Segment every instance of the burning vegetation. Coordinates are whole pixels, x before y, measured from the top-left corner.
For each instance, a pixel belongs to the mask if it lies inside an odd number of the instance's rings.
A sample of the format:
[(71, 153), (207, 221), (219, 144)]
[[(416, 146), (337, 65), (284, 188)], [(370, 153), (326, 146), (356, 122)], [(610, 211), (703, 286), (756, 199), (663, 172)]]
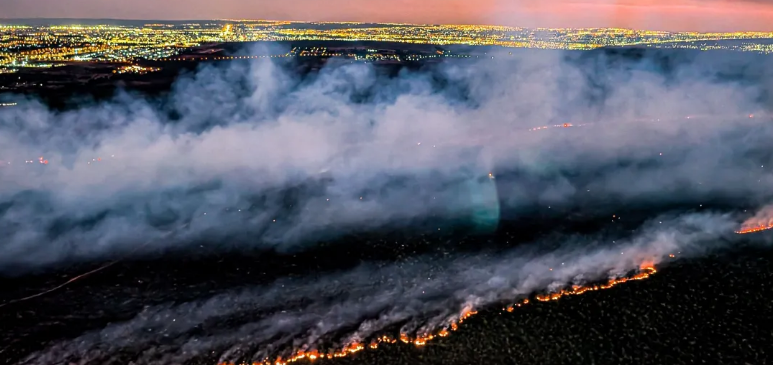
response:
[(763, 231), (766, 230), (773, 228), (773, 222), (770, 222), (765, 224), (765, 223), (754, 226), (748, 226), (748, 227), (744, 225), (740, 230), (736, 231), (736, 233), (741, 234), (746, 234)]
[(743, 222), (740, 228), (736, 233), (739, 234), (746, 234), (758, 232), (767, 230), (773, 228), (773, 205), (769, 205), (762, 208), (752, 217)]
[[(411, 336), (405, 333), (400, 334), (399, 338), (383, 335), (370, 341), (367, 346), (362, 343), (356, 342), (349, 344), (338, 350), (326, 351), (314, 350), (294, 350), (292, 355), (286, 358), (278, 357), (273, 360), (268, 359), (258, 362), (254, 362), (250, 365), (285, 365), (303, 360), (314, 362), (319, 360), (339, 358), (348, 356), (366, 349), (376, 349), (382, 344), (395, 344), (399, 341), (405, 344), (411, 344), (420, 347), (437, 338), (449, 336), (451, 332), (456, 331), (463, 322), (478, 313), (471, 308), (467, 307), (461, 313), (458, 318), (445, 327), (434, 333), (417, 334), (416, 336)], [(536, 295), (534, 299), (544, 302), (557, 300), (565, 296), (582, 294), (591, 291), (609, 289), (617, 285), (631, 281), (646, 279), (657, 272), (653, 264), (645, 263), (635, 274), (619, 278), (614, 278), (603, 284), (575, 285), (568, 289), (563, 289), (556, 292)], [(507, 312), (512, 312), (517, 308), (531, 303), (529, 299), (524, 299), (502, 309)], [(237, 365), (236, 363), (222, 362), (217, 365)]]

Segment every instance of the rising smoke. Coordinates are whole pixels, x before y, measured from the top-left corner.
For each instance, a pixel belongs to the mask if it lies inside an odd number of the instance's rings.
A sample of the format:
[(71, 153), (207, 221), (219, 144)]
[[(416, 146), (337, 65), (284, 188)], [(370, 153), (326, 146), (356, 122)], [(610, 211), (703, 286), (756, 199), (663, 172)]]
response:
[(220, 362), (262, 361), (290, 349), (314, 350), (322, 340), (338, 349), (354, 342), (363, 343), (387, 328), (399, 325), (401, 333), (424, 333), (448, 326), (465, 310), (525, 297), (536, 291), (561, 288), (569, 284), (582, 284), (601, 278), (622, 276), (643, 262), (656, 263), (673, 253), (684, 255), (697, 254), (717, 245), (717, 240), (732, 240), (735, 224), (729, 216), (714, 214), (693, 214), (661, 222), (652, 222), (631, 239), (589, 250), (599, 238), (575, 237), (563, 238), (562, 249), (548, 254), (536, 254), (527, 247), (516, 249), (504, 255), (489, 253), (443, 259), (420, 259), (407, 264), (374, 265), (366, 264), (346, 272), (299, 280), (280, 280), (268, 286), (233, 290), (209, 298), (176, 305), (166, 304), (147, 308), (129, 321), (109, 325), (105, 328), (53, 346), (26, 359), (24, 364), (50, 364), (76, 360), (82, 364), (120, 362), (122, 352), (131, 354), (130, 359), (138, 364), (158, 364), (181, 363), (215, 351), (221, 354)]
[[(770, 198), (771, 175), (765, 167), (772, 130), (766, 102), (772, 78), (767, 65), (732, 55), (671, 56), (659, 52), (634, 61), (617, 55), (532, 52), (501, 53), (470, 64), (448, 64), (426, 72), (405, 71), (396, 77), (383, 76), (373, 67), (362, 64), (325, 68), (317, 75), (300, 77), (273, 63), (238, 64), (226, 67), (206, 67), (178, 82), (167, 101), (161, 103), (126, 94), (112, 100), (64, 112), (51, 111), (32, 100), (0, 112), (0, 157), (7, 163), (0, 171), (0, 229), (6, 238), (0, 243), (0, 269), (24, 270), (90, 259), (104, 260), (164, 248), (184, 248), (203, 238), (224, 243), (235, 240), (246, 249), (304, 249), (317, 236), (415, 222), (437, 214), (451, 218), (473, 211), (479, 225), (495, 225), (500, 215), (534, 205), (567, 204), (597, 193), (621, 205), (669, 201), (727, 199), (757, 205)], [(553, 253), (535, 253), (523, 247), (503, 255), (480, 254), (436, 260), (423, 259), (412, 265), (362, 266), (354, 270), (317, 279), (280, 281), (267, 287), (224, 293), (206, 300), (151, 308), (132, 319), (54, 346), (29, 358), (28, 363), (53, 364), (68, 356), (101, 364), (125, 348), (143, 349), (135, 363), (177, 363), (207, 351), (228, 348), (223, 360), (266, 355), (250, 346), (307, 346), (347, 329), (351, 340), (362, 340), (387, 327), (404, 322), (406, 332), (445, 325), (465, 307), (476, 307), (562, 285), (624, 274), (646, 261), (655, 263), (675, 251), (688, 257), (727, 241), (736, 223), (731, 211), (656, 219), (629, 240), (608, 243), (605, 237), (567, 236)], [(251, 312), (252, 319), (236, 328), (211, 329), (204, 335), (193, 334), (206, 322)], [(530, 129), (567, 123), (584, 127)]]

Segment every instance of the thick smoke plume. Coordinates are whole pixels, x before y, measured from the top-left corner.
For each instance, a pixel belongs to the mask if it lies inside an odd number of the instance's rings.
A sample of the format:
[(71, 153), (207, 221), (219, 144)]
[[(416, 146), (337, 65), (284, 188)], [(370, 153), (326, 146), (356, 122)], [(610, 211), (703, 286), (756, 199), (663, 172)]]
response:
[[(168, 100), (160, 102), (130, 95), (64, 112), (53, 112), (32, 100), (0, 112), (0, 158), (7, 163), (0, 171), (0, 270), (25, 270), (89, 259), (103, 260), (157, 249), (182, 248), (204, 240), (251, 249), (302, 250), (316, 237), (422, 221), (430, 217), (472, 216), (477, 225), (495, 224), (501, 215), (519, 215), (534, 206), (569, 205), (579, 201), (610, 200), (620, 205), (725, 200), (757, 205), (770, 199), (772, 178), (767, 168), (773, 127), (768, 113), (772, 66), (733, 55), (595, 54), (532, 52), (499, 53), (471, 64), (446, 64), (428, 72), (406, 72), (387, 78), (372, 66), (359, 64), (324, 68), (319, 74), (302, 78), (273, 63), (238, 64), (227, 67), (206, 67), (178, 82)], [(355, 270), (316, 278), (280, 281), (267, 286), (224, 293), (205, 300), (149, 308), (132, 320), (55, 345), (28, 358), (27, 363), (49, 364), (69, 357), (85, 363), (107, 363), (125, 349), (141, 349), (134, 363), (179, 363), (203, 353), (227, 348), (223, 361), (244, 356), (259, 359), (275, 349), (308, 346), (343, 335), (353, 341), (365, 339), (390, 326), (402, 324), (408, 333), (445, 326), (464, 309), (522, 297), (535, 291), (622, 275), (645, 262), (656, 263), (670, 254), (695, 255), (730, 241), (736, 224), (731, 211), (654, 219), (627, 240), (566, 235), (553, 253), (537, 252), (528, 246), (497, 254), (453, 255), (444, 260), (417, 260), (414, 264), (363, 265)], [(196, 335), (204, 326), (230, 316), (251, 318), (236, 327), (206, 329), (206, 335)]]
[[(346, 227), (375, 228), (391, 222), (416, 220), (443, 209), (449, 215), (477, 204), (475, 198), (460, 197), (459, 183), (493, 172), (517, 169), (526, 178), (498, 186), (503, 211), (531, 204), (570, 201), (589, 190), (627, 201), (645, 196), (655, 200), (673, 199), (677, 190), (705, 198), (716, 195), (761, 199), (769, 195), (770, 174), (759, 164), (773, 130), (765, 113), (770, 71), (730, 56), (663, 59), (664, 55), (633, 62), (617, 56), (590, 57), (554, 52), (523, 52), (464, 65), (447, 65), (432, 73), (406, 72), (390, 79), (380, 75), (373, 67), (363, 64), (324, 68), (318, 75), (302, 79), (270, 62), (220, 68), (206, 67), (179, 82), (166, 104), (129, 95), (65, 112), (53, 112), (32, 101), (0, 113), (0, 155), (6, 164), (0, 172), (0, 228), (6, 236), (1, 245), (0, 267), (34, 267), (72, 260), (109, 257), (137, 249), (137, 243), (175, 231), (178, 238), (151, 245), (183, 245), (196, 237), (223, 238), (246, 232), (251, 245), (281, 249), (304, 242), (311, 235)], [(564, 123), (594, 123), (579, 133), (528, 132), (531, 127)], [(594, 171), (581, 185), (563, 176), (579, 171)], [(549, 176), (551, 181), (539, 187), (521, 185), (521, 181)], [(297, 187), (292, 200), (272, 198), (288, 187)], [(752, 70), (731, 78), (725, 74), (742, 66)], [(322, 181), (315, 189), (309, 181)]]

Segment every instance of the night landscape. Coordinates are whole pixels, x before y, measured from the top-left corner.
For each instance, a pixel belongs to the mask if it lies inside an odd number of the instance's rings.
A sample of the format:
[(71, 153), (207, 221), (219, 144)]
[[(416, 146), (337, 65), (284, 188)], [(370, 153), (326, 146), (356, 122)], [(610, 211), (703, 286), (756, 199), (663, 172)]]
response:
[(217, 7), (199, 2), (154, 5), (144, 0), (123, 9), (85, 0), (66, 9), (48, 0), (0, 3), (0, 363), (21, 365), (458, 364), (771, 364), (773, 305), (773, 61), (773, 5), (764, 2), (640, 3), (546, 1), (540, 5), (450, 2), (442, 13), (410, 0), (395, 5), (296, 0), (274, 5), (239, 0)]

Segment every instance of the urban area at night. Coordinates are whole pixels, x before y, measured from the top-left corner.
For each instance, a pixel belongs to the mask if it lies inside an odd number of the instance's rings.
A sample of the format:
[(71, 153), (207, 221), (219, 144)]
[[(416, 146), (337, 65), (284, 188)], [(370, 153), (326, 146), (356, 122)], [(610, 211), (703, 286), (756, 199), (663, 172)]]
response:
[[(532, 29), (497, 26), (471, 25), (435, 25), (289, 22), (285, 21), (242, 21), (228, 20), (193, 22), (119, 24), (129, 21), (90, 25), (75, 24), (61, 25), (27, 25), (20, 21), (0, 21), (0, 72), (12, 72), (19, 67), (52, 67), (62, 62), (131, 62), (137, 59), (155, 60), (173, 58), (183, 51), (206, 44), (230, 42), (283, 41), (369, 41), (445, 45), (469, 45), (520, 48), (586, 50), (604, 47), (619, 47), (643, 45), (648, 47), (773, 53), (773, 32), (700, 33), (692, 32), (672, 32), (620, 29)], [(729, 40), (738, 42), (722, 43)]]

